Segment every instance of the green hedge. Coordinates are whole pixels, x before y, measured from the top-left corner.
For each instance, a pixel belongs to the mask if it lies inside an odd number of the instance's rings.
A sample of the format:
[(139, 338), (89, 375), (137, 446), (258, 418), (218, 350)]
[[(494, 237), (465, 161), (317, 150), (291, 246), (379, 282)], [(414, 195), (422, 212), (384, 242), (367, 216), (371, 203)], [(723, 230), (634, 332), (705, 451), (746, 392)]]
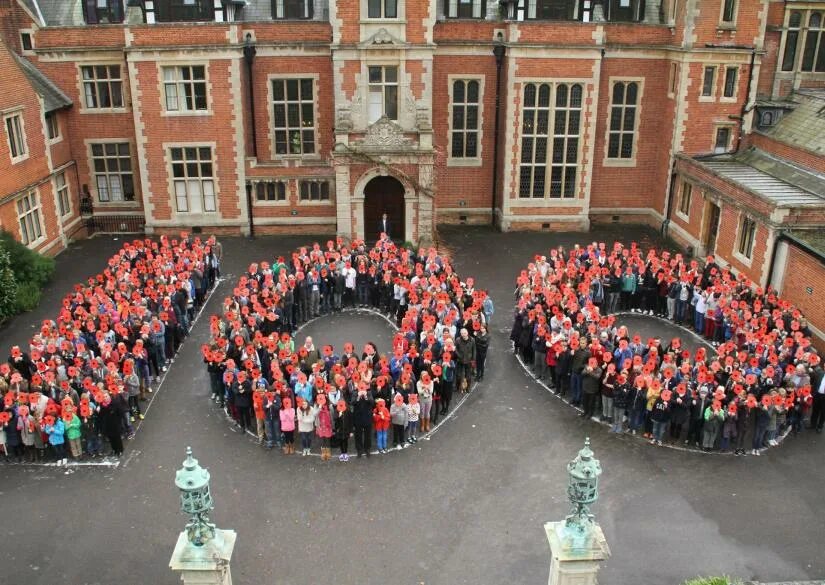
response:
[(683, 585), (737, 585), (738, 581), (733, 580), (728, 577), (722, 577), (719, 576), (715, 577), (701, 577), (688, 580), (683, 583)]
[(0, 235), (0, 247), (9, 253), (9, 266), (16, 282), (16, 297), (13, 303), (9, 302), (0, 310), (11, 311), (7, 314), (0, 314), (1, 320), (18, 313), (32, 310), (39, 304), (42, 288), (52, 279), (55, 269), (55, 262), (53, 258), (44, 256), (33, 251), (17, 241), (10, 233), (2, 231)]

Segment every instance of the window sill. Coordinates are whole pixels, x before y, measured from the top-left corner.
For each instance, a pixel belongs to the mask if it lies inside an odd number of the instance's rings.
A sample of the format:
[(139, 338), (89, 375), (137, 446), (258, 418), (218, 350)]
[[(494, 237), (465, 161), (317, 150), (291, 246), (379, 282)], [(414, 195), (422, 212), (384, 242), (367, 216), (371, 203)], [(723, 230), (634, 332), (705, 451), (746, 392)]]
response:
[(12, 157), (11, 160), (11, 164), (14, 165), (24, 162), (29, 159), (29, 155), (27, 152), (26, 154), (18, 157)]
[(731, 24), (719, 23), (717, 26), (717, 33), (728, 32), (736, 32), (737, 28), (735, 24)]
[(359, 20), (359, 24), (363, 25), (376, 24), (406, 24), (407, 20), (404, 18), (367, 18)]
[(676, 217), (682, 221), (686, 224), (690, 225), (690, 219), (688, 215), (684, 214), (679, 210), (678, 209), (674, 211), (675, 218)]
[(331, 199), (328, 201), (315, 201), (299, 200), (298, 203), (299, 206), (332, 206), (336, 203)]
[(39, 247), (46, 242), (46, 235), (44, 234), (39, 238), (30, 242), (27, 244), (25, 244), (28, 248), (33, 250)]
[(121, 108), (81, 108), (79, 111), (80, 114), (124, 114), (129, 112), (129, 108), (123, 107)]
[(94, 205), (95, 207), (99, 206), (104, 207), (119, 207), (140, 208), (140, 202), (136, 201), (98, 201)]
[(712, 103), (716, 101), (716, 99), (714, 95), (710, 95), (712, 96), (700, 96), (698, 100), (701, 103)]
[(63, 140), (63, 136), (62, 135), (56, 137), (52, 139), (48, 139), (47, 144), (51, 146), (61, 143)]
[(635, 157), (630, 159), (624, 159), (618, 158), (614, 159), (605, 157), (603, 160), (602, 167), (632, 168), (637, 166), (637, 161)]
[(253, 206), (258, 207), (282, 207), (289, 206), (290, 202), (288, 200), (278, 201), (258, 201), (253, 201)]
[(448, 167), (478, 167), (482, 166), (482, 160), (479, 158), (448, 158), (446, 165)]
[(583, 207), (584, 201), (574, 197), (556, 198), (547, 196), (543, 198), (522, 198), (517, 196), (509, 201), (510, 207)]
[(213, 112), (210, 110), (197, 110), (193, 111), (164, 111), (161, 113), (161, 117), (197, 117), (212, 116)]
[(732, 96), (734, 97), (720, 97), (719, 100), (720, 103), (736, 103), (738, 100), (737, 96)]
[(745, 256), (741, 254), (737, 251), (733, 251), (732, 255), (738, 261), (746, 266), (751, 267), (752, 265), (753, 259)]

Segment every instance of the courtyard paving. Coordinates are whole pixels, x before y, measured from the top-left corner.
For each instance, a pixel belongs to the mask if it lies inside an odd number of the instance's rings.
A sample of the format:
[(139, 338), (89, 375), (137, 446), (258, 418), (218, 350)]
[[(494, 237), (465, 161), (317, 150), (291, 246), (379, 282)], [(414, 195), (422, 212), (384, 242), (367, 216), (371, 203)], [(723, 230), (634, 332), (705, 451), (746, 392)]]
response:
[[(633, 237), (648, 243), (658, 242), (655, 233), (617, 227), (587, 234), (498, 233), (486, 228), (452, 228), (441, 232), (462, 276), (474, 276), (479, 287), (489, 289), (496, 303), (487, 376), (455, 416), (432, 440), (396, 454), (343, 464), (264, 451), (232, 431), (223, 415), (208, 400), (208, 382), (198, 347), (208, 336), (208, 319), (200, 320), (182, 349), (136, 438), (128, 444), (125, 461), (117, 468), (78, 468), (68, 475), (55, 468), (0, 465), (0, 499), (5, 519), (0, 582), (34, 584), (177, 584), (167, 564), (177, 536), (184, 524), (173, 479), (188, 444), (211, 473), (216, 507), (212, 519), (219, 527), (236, 529), (239, 537), (232, 568), (236, 583), (336, 583), (485, 584), (546, 582), (550, 558), (542, 523), (567, 515), (565, 466), (589, 435), (602, 466), (601, 497), (594, 510), (614, 554), (600, 574), (602, 584), (672, 585), (697, 574), (729, 574), (762, 582), (815, 579), (825, 574), (822, 541), (823, 436), (807, 432), (758, 458), (724, 458), (655, 448), (629, 438), (608, 435), (605, 427), (586, 421), (535, 384), (513, 358), (508, 341), (515, 276), (536, 253), (560, 244)], [(58, 258), (58, 276), (38, 310), (0, 330), (0, 347), (25, 342), (34, 323), (53, 314), (74, 281), (99, 271), (121, 243), (101, 238), (82, 243)], [(225, 238), (224, 281), (206, 309), (212, 312), (249, 262), (285, 254), (314, 238), (310, 236), (255, 239)], [(336, 325), (335, 340), (361, 340), (388, 334), (367, 318)], [(656, 320), (642, 325), (667, 337)]]

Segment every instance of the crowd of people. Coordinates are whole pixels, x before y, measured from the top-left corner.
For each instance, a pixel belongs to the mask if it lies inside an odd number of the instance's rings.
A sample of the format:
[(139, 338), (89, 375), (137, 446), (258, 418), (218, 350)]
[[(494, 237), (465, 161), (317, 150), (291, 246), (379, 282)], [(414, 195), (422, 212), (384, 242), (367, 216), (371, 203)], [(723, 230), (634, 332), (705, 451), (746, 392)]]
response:
[[(517, 278), (515, 317), (510, 337), (517, 355), (531, 368), (533, 375), (582, 411), (583, 418), (596, 417), (610, 425), (610, 432), (639, 434), (660, 447), (665, 442), (744, 455), (759, 455), (763, 447), (772, 446), (787, 432), (798, 434), (806, 425), (821, 434), (825, 420), (825, 372), (819, 355), (811, 343), (809, 328), (801, 312), (770, 289), (758, 287), (746, 277), (718, 265), (712, 255), (701, 265), (678, 254), (652, 249), (645, 253), (636, 245), (595, 243), (566, 250), (562, 246), (536, 258)], [(622, 311), (656, 314), (701, 335), (708, 342), (691, 353), (680, 340), (643, 339), (617, 324), (615, 314)]]
[[(450, 409), (454, 394), (469, 392), (474, 380), (482, 380), (490, 336), (486, 330), (494, 309), (486, 292), (475, 288), (473, 278), (459, 279), (448, 259), (434, 248), (414, 250), (397, 246), (384, 234), (372, 247), (359, 240), (348, 245), (341, 239), (298, 249), (290, 257), (252, 264), (222, 306), (221, 314), (211, 316), (211, 340), (201, 348), (210, 379), (212, 399), (232, 417), (239, 431), (255, 433), (261, 445), (292, 455), (297, 440), (305, 457), (316, 445), (323, 461), (331, 459), (333, 448), (339, 452), (339, 461), (347, 461), (352, 438), (357, 456), (370, 456), (374, 445), (379, 453), (417, 442), (419, 434), (429, 432)], [(366, 308), (384, 314), (399, 328), (389, 347), (381, 351), (374, 343), (366, 343), (360, 351), (350, 341), (339, 348), (315, 342), (310, 336), (298, 341), (293, 336), (305, 321), (349, 308)]]
[(132, 437), (138, 420), (144, 419), (141, 405), (154, 390), (188, 333), (195, 315), (219, 277), (222, 246), (214, 237), (205, 240), (182, 233), (178, 239), (138, 240), (125, 244), (108, 262), (106, 270), (78, 285), (64, 297), (57, 318), (44, 321), (26, 348), (12, 346), (7, 362), (0, 364), (0, 395), (4, 396), (0, 418), (0, 446), (8, 460), (34, 462), (52, 459), (66, 466), (68, 459), (95, 458), (110, 454), (119, 457), (124, 451), (123, 441)]

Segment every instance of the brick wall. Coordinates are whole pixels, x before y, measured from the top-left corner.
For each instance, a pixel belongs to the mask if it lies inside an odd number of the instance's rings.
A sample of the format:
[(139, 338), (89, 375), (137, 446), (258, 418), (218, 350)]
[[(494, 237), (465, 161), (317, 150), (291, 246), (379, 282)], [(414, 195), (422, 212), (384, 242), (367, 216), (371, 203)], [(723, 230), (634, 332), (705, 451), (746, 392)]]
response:
[[(825, 266), (821, 261), (790, 242), (783, 284), (780, 294), (800, 309), (812, 325), (821, 331), (825, 331), (825, 305), (822, 301), (822, 296), (825, 292)], [(818, 345), (822, 351), (824, 343), (820, 338)], [(811, 294), (806, 290), (810, 287), (812, 289)]]
[(825, 158), (820, 154), (805, 150), (779, 141), (755, 130), (749, 137), (749, 143), (755, 147), (782, 158), (793, 162), (799, 165), (821, 173), (825, 172)]

